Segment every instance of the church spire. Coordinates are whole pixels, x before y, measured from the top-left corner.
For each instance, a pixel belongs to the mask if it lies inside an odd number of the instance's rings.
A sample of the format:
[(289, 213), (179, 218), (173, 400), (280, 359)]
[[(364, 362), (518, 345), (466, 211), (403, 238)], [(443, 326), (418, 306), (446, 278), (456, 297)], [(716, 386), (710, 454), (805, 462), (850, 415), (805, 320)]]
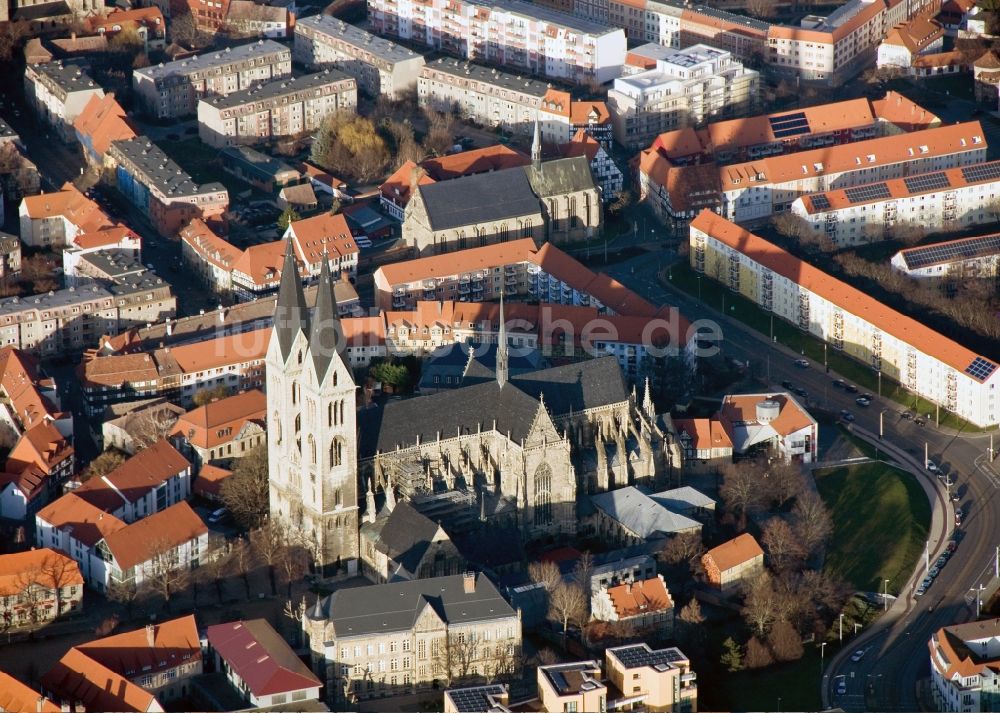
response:
[(300, 276), (294, 253), (293, 240), (290, 236), (287, 240), (275, 312), (273, 321), (282, 360), (287, 360), (294, 340), (300, 330), (307, 334), (309, 330), (309, 320)]
[(642, 407), (644, 412), (650, 419), (654, 419), (656, 415), (655, 408), (652, 398), (650, 381), (648, 377), (645, 378), (645, 389)]
[(366, 503), (365, 518), (366, 522), (372, 523), (375, 522), (376, 516), (376, 510), (375, 497), (372, 488), (372, 479), (368, 478), (367, 482)]
[(540, 126), (537, 116), (536, 116), (534, 124), (534, 131), (531, 152), (532, 167), (537, 170), (541, 167), (542, 157), (541, 143)]
[(319, 383), (323, 383), (335, 352), (343, 356), (346, 346), (337, 306), (333, 283), (330, 272), (328, 258), (324, 251), (318, 285), (316, 302), (309, 339), (309, 346)]
[(496, 363), (496, 377), (498, 385), (502, 388), (508, 379), (508, 348), (504, 310), (503, 295), (503, 290), (501, 287), (500, 297), (499, 320), (500, 320), (497, 344)]
[(387, 474), (386, 478), (385, 493), (385, 506), (386, 512), (391, 513), (396, 504), (393, 485), (391, 479), (391, 475)]

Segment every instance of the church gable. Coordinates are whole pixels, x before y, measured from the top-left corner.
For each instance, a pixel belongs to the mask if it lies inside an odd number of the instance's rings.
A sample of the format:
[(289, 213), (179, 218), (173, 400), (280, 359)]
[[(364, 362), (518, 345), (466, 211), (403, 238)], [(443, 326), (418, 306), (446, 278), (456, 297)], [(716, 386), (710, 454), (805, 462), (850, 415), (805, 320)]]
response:
[(435, 608), (426, 595), (421, 595), (418, 602), (416, 614), (413, 626), (413, 632), (418, 633), (445, 630), (447, 627), (446, 623), (438, 613)]
[(555, 426), (549, 413), (545, 405), (544, 399), (539, 401), (539, 405), (533, 421), (528, 431), (528, 435), (525, 441), (525, 446), (530, 447), (561, 440), (562, 438)]

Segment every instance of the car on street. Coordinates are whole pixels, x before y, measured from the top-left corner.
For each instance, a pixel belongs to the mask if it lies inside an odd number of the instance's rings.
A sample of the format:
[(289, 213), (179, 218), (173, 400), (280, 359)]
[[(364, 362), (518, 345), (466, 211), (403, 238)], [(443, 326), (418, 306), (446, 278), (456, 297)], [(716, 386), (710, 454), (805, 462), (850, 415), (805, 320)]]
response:
[(786, 389), (791, 390), (793, 389), (793, 386), (791, 382), (787, 380), (783, 380), (781, 383), (782, 387)]
[(936, 561), (935, 565), (939, 570), (944, 567), (948, 560), (948, 557), (945, 555), (941, 555)]
[(960, 527), (962, 523), (962, 513), (960, 509), (955, 511), (955, 526)]
[(932, 566), (928, 572), (929, 576), (936, 578), (940, 573), (940, 568), (936, 566)]
[(954, 539), (948, 542), (945, 551), (950, 554), (954, 552), (957, 548), (957, 543)]
[(804, 388), (798, 387), (791, 389), (795, 394), (802, 398), (807, 398), (808, 392)]
[(855, 401), (856, 404), (862, 407), (868, 407), (871, 402), (867, 399), (863, 397), (858, 397)]
[(961, 498), (957, 493), (951, 495), (951, 502), (956, 503), (960, 502)]
[(861, 398), (863, 398), (869, 401), (869, 402), (873, 401), (875, 397), (871, 394), (866, 392), (866, 393), (861, 394)]
[(846, 409), (842, 409), (840, 412), (841, 419), (847, 422), (851, 422), (855, 421), (855, 416), (851, 412)]
[(904, 410), (900, 414), (901, 418), (905, 420), (909, 420), (914, 418), (914, 414), (909, 411)]
[[(934, 461), (928, 460), (926, 464), (926, 468), (929, 472), (934, 473), (939, 473), (940, 469)], [(942, 476), (943, 478), (943, 473)]]
[(927, 587), (922, 584), (915, 589), (915, 596), (918, 597), (922, 596), (926, 591)]
[(919, 418), (914, 418), (914, 423), (918, 426), (922, 427), (925, 425), (925, 421)]
[(847, 688), (846, 677), (838, 677), (838, 683), (837, 681), (836, 691), (837, 695), (845, 695), (847, 692)]
[(808, 360), (804, 359), (796, 359), (794, 362), (795, 366), (799, 368), (808, 368), (809, 364)]
[(855, 385), (851, 384), (847, 384), (844, 388), (849, 393), (857, 393), (858, 389)]
[(846, 382), (842, 379), (836, 379), (832, 381), (833, 388), (842, 389), (846, 387)]
[(864, 656), (867, 650), (861, 649), (854, 652), (854, 653), (851, 657), (851, 661), (855, 663), (859, 662)]
[(922, 584), (925, 588), (929, 588), (933, 583), (934, 579), (932, 577), (928, 576), (922, 580)]

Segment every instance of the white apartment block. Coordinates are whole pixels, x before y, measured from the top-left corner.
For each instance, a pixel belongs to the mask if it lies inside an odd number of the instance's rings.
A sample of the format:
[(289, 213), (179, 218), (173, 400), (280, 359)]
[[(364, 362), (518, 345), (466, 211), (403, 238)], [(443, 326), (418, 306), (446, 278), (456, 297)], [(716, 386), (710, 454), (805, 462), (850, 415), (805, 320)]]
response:
[(1000, 192), (1000, 162), (989, 162), (900, 178), (804, 196), (792, 202), (791, 212), (808, 222), (815, 234), (825, 234), (838, 247), (877, 242), (890, 238), (897, 229), (918, 229), (930, 232), (962, 229), (994, 220), (994, 205)]
[(891, 259), (892, 268), (913, 278), (939, 278), (943, 277), (963, 279), (994, 278), (1000, 276), (1000, 233), (960, 239), (900, 250)]
[(925, 16), (921, 16), (908, 23), (892, 28), (878, 47), (876, 64), (879, 68), (892, 67), (908, 70), (917, 56), (942, 51), (944, 35), (944, 28), (937, 22)]
[(291, 76), (291, 50), (272, 40), (260, 40), (255, 43), (242, 45), (140, 69), (134, 70), (132, 79), (133, 89), (144, 111), (152, 117), (162, 119), (182, 117), (196, 113), (198, 99), (205, 96), (217, 95), (224, 96), (255, 85)]
[(333, 69), (327, 69), (317, 73), (279, 80), (222, 96), (204, 97), (198, 103), (198, 120), (199, 136), (203, 142), (219, 148), (239, 144), (255, 145), (265, 143), (318, 129), (326, 116), (343, 111), (355, 112), (357, 105), (357, 83), (354, 78)]
[(76, 135), (73, 124), (92, 96), (103, 97), (105, 92), (78, 66), (59, 61), (42, 64), (29, 64), (24, 71), (24, 84), (26, 100), (41, 121), (54, 129), (63, 141), (76, 141)]
[[(518, 134), (530, 135), (537, 118), (543, 143), (563, 143), (571, 140), (577, 128), (590, 128), (592, 110), (605, 108), (601, 102), (573, 101), (569, 92), (553, 88), (545, 82), (450, 58), (442, 58), (428, 64), (423, 68), (418, 81), (418, 102), (420, 106), (446, 112), (457, 111), (462, 117), (487, 126), (496, 127)], [(595, 119), (603, 123), (604, 116)]]
[(965, 713), (994, 709), (997, 697), (1000, 693), (1000, 619), (996, 618), (943, 627), (933, 634), (928, 642), (928, 646), (931, 668), (931, 691), (937, 710)]
[(602, 85), (620, 75), (626, 53), (626, 38), (623, 30), (520, 0), (498, 0), (488, 3), (476, 0), (369, 0), (368, 20), (374, 32), (426, 46), (470, 60), (484, 62), (549, 78), (580, 84), (595, 82)]
[(141, 252), (141, 240), (139, 235), (122, 226), (91, 234), (80, 235), (70, 240), (62, 252), (63, 268), (63, 273), (66, 279), (81, 276), (80, 265), (82, 256), (111, 251), (128, 253), (139, 259)]
[(682, 50), (667, 50), (661, 58), (656, 59), (655, 68), (615, 79), (613, 88), (608, 92), (608, 106), (613, 121), (615, 140), (626, 148), (635, 149), (646, 146), (661, 133), (700, 123), (710, 118), (719, 118), (749, 113), (756, 103), (759, 87), (759, 73), (745, 67), (728, 52), (701, 44)]
[(995, 386), (1000, 382), (999, 364), (976, 353), (793, 256), (782, 249), (706, 209), (693, 220), (690, 227), (690, 262), (696, 271), (718, 281), (782, 319), (797, 326), (876, 371), (897, 381), (905, 388), (982, 428), (1000, 422)]
[(425, 62), (422, 55), (323, 13), (298, 20), (295, 25), (293, 54), (295, 61), (311, 68), (335, 68), (355, 78), (360, 89), (371, 97), (386, 96), (391, 99), (397, 99), (406, 91), (414, 88)]
[(625, 31), (628, 41), (632, 43), (653, 43), (663, 46), (677, 49), (681, 48), (681, 19), (684, 7), (679, 3), (673, 4), (656, 0), (647, 0), (643, 2), (625, 2), (625, 0), (574, 0), (572, 13), (578, 16), (599, 23), (621, 28)]
[(922, 173), (985, 162), (987, 145), (980, 122), (974, 121), (902, 134), (886, 136), (865, 141), (777, 156), (721, 167), (717, 171), (721, 193), (720, 214), (737, 223), (766, 219), (773, 214), (790, 210), (792, 203), (803, 195), (850, 187)]

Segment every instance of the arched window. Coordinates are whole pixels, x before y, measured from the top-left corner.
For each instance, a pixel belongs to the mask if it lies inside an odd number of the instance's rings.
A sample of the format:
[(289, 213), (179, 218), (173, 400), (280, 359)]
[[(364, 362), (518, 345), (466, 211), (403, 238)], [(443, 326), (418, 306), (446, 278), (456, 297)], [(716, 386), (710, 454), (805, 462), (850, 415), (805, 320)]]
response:
[(303, 361), (303, 354), (302, 350), (299, 350), (297, 354), (297, 363), (301, 365)]
[(293, 381), (291, 390), (292, 398), (292, 404), (295, 405), (298, 403), (299, 385)]
[(335, 438), (332, 442), (330, 448), (330, 460), (332, 466), (339, 466), (342, 464), (343, 454), (343, 441), (339, 438)]
[(551, 467), (546, 463), (542, 463), (536, 470), (534, 476), (534, 521), (536, 525), (542, 525), (550, 523), (552, 516), (551, 509), (551, 492), (552, 476)]
[(275, 411), (273, 417), (273, 422), (276, 434), (276, 443), (280, 444), (282, 439), (281, 422), (279, 415), (277, 411)]
[(332, 427), (334, 424), (334, 420), (335, 404), (331, 401), (328, 405), (328, 426)]
[(341, 488), (336, 488), (334, 494), (334, 503), (337, 508), (341, 505)]
[(338, 384), (338, 372), (335, 370), (333, 374), (333, 386), (337, 386)]
[(301, 431), (301, 414), (297, 414), (295, 418), (294, 425), (295, 434), (298, 435)]
[(309, 434), (307, 439), (309, 450), (311, 463), (315, 465), (317, 456), (315, 440), (312, 434)]
[(344, 421), (344, 400), (339, 401), (339, 424), (343, 425)]

